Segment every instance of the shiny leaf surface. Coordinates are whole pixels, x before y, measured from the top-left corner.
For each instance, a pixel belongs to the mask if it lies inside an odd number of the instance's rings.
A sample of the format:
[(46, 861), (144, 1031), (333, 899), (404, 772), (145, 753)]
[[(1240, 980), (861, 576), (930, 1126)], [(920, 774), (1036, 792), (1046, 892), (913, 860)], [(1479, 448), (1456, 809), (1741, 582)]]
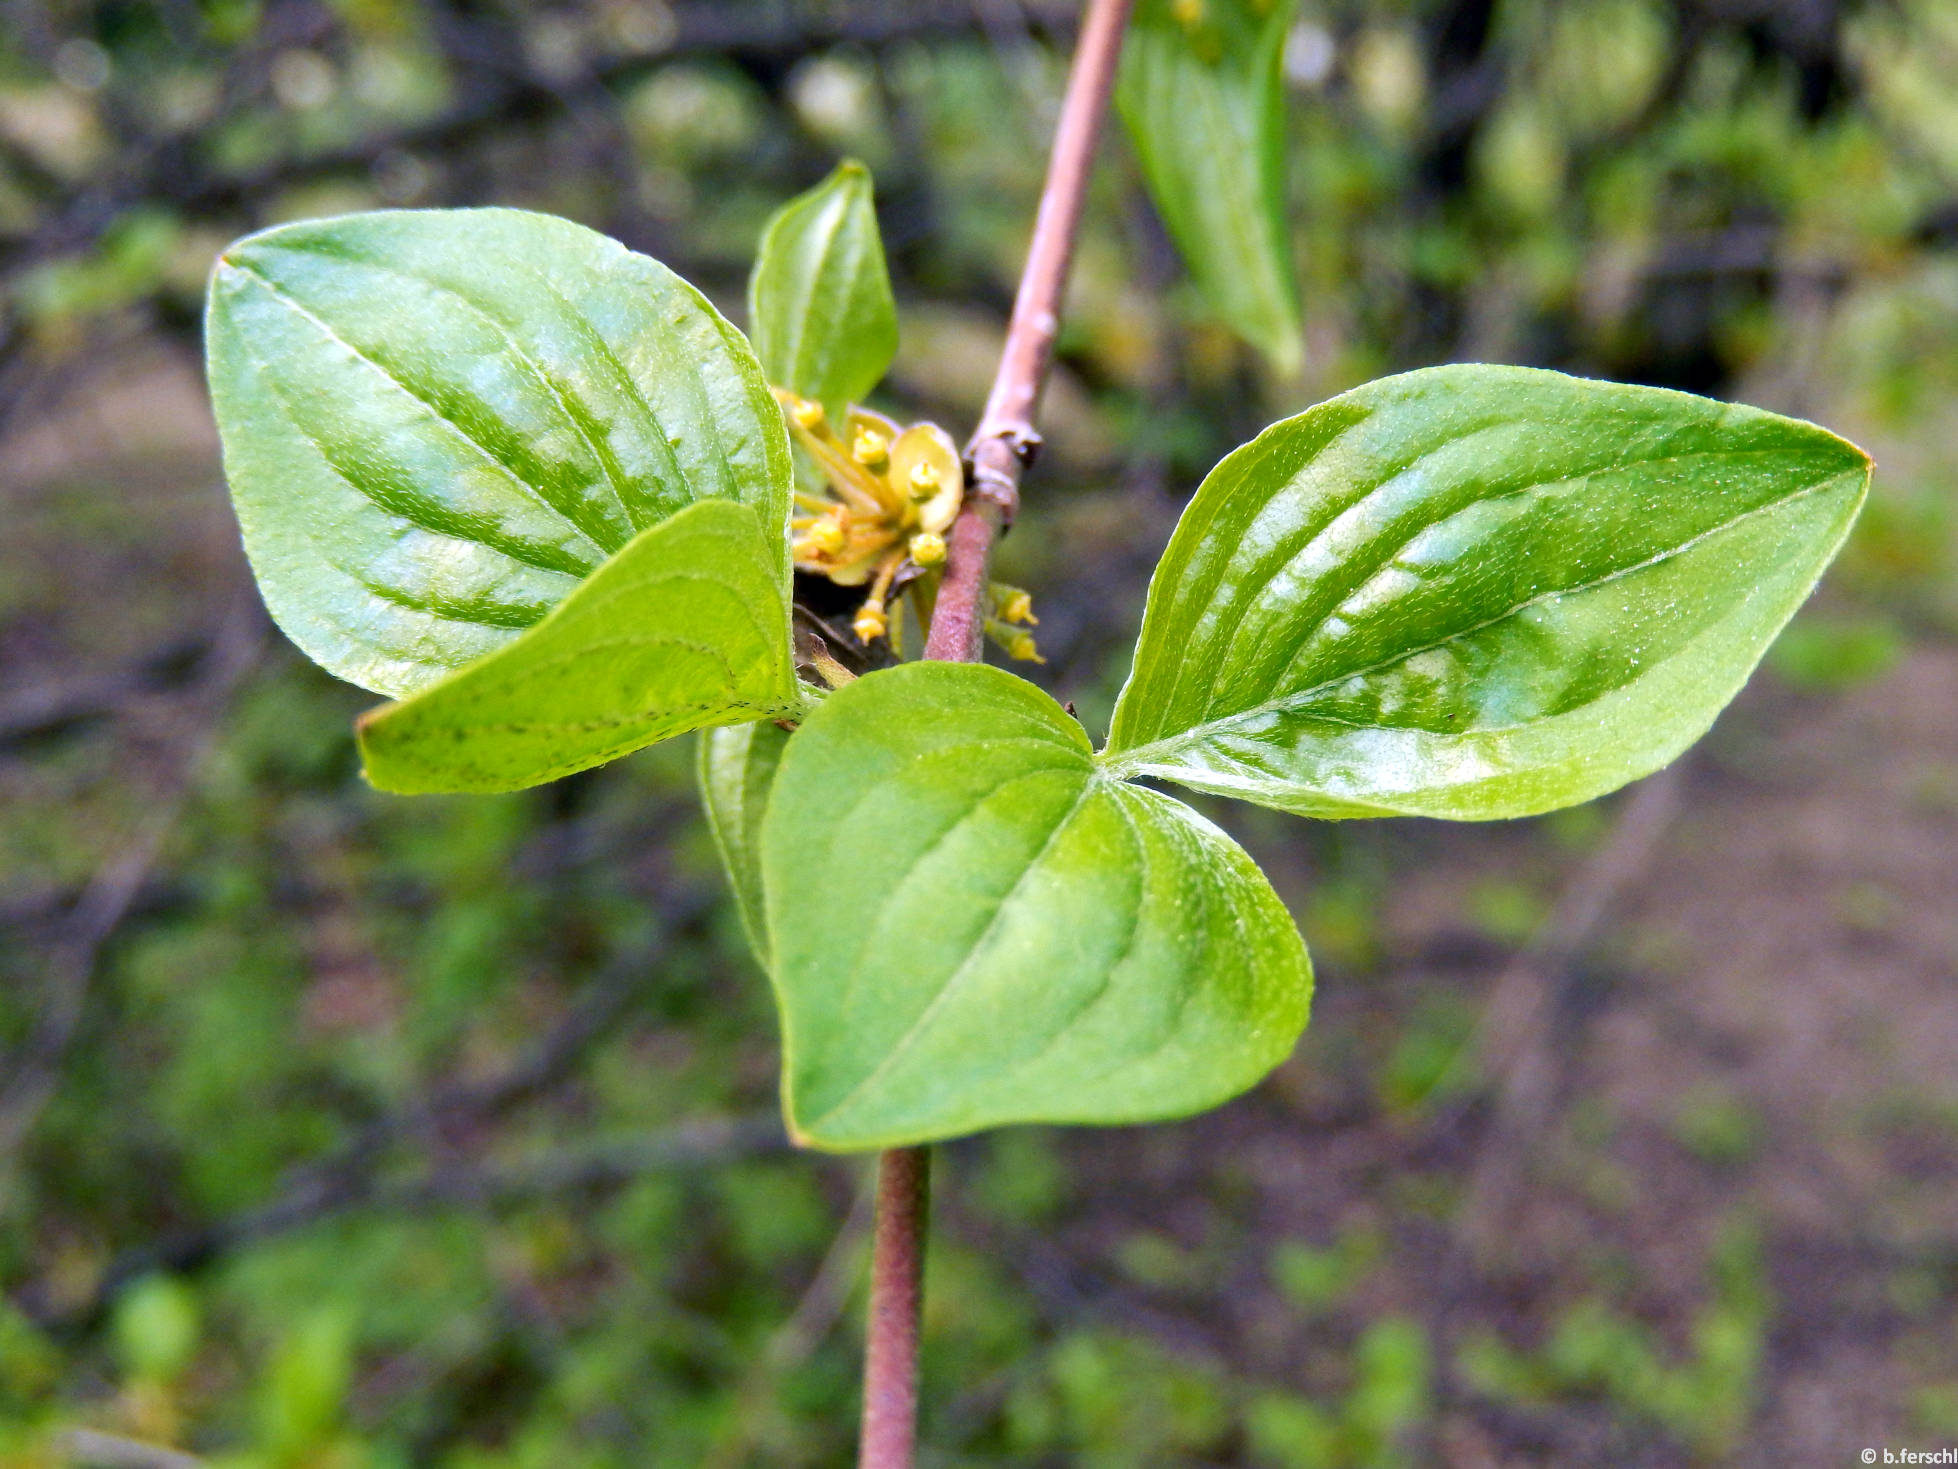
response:
[(1196, 6), (1172, 0), (1139, 0), (1124, 51), (1116, 99), (1139, 156), (1152, 199), (1201, 293), (1220, 318), (1285, 371), (1296, 369), (1302, 357), (1299, 297), (1291, 258), (1284, 193), (1284, 101), (1281, 62), (1295, 0), (1260, 5), (1250, 0), (1205, 0)]
[(1846, 534), (1866, 491), (1871, 465), (1859, 449), (1813, 425), (1669, 391), (1596, 383), (1529, 369), (1455, 365), (1379, 380), (1276, 425), (1223, 461), (1198, 490), (1153, 578), (1133, 672), (1118, 705), (1105, 758), (1113, 773), (1151, 775), (1313, 816), (1412, 814), (1472, 819), (1525, 815), (1583, 801), (1666, 764), (1703, 732), (1810, 590)]
[(838, 420), (844, 406), (867, 396), (887, 371), (898, 349), (898, 322), (874, 206), (871, 175), (860, 163), (844, 162), (820, 185), (790, 201), (768, 222), (749, 284), (750, 326), (757, 352), (771, 383), (824, 403)]
[(517, 638), (633, 536), (698, 502), (715, 498), (751, 506), (765, 527), (785, 526), (791, 467), (780, 412), (744, 339), (693, 289), (658, 263), (565, 220), (505, 209), (378, 212), (283, 226), (239, 241), (221, 257), (212, 282), (207, 327), (209, 371), (232, 493), (255, 574), (274, 618), (306, 653), (338, 676), (391, 696), (410, 693)]
[(727, 501), (703, 501), (636, 537), (524, 636), (396, 704), (372, 711), (359, 722), (360, 743), (370, 780), (381, 789), (404, 793), (509, 790), (536, 785), (613, 759), (657, 740), (692, 729), (760, 718), (793, 717), (801, 707), (790, 654), (787, 602), (779, 575), (774, 536), (765, 536), (753, 510)]
[(762, 862), (774, 981), (784, 1026), (785, 1106), (795, 1135), (815, 1147), (849, 1150), (916, 1142), (1020, 1122), (1120, 1123), (1184, 1116), (1244, 1091), (1290, 1051), (1306, 1019), (1311, 969), (1291, 919), (1247, 854), (1183, 803), (1100, 774), (1080, 726), (1041, 690), (997, 668), (920, 662), (868, 675), (829, 696), (788, 743), (762, 825)]

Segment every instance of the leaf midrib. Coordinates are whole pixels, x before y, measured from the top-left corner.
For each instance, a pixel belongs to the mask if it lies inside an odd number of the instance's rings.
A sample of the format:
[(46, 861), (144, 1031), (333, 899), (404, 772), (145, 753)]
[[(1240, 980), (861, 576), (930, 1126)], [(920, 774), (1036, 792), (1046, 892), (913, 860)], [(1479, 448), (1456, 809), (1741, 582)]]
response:
[[(834, 367), (835, 345), (818, 332), (812, 341), (811, 327), (819, 296), (838, 293), (824, 288), (833, 284), (832, 276), (842, 276), (845, 286), (854, 277), (856, 261), (841, 254), (832, 255), (849, 220), (851, 200), (840, 192), (833, 201), (826, 201), (824, 217), (815, 222), (815, 266), (798, 296), (790, 323), (792, 339), (787, 355), (798, 383), (819, 381), (826, 384)], [(839, 292), (847, 299), (849, 290)]]
[[(1091, 765), (1082, 768), (1082, 788), (996, 905), (987, 922), (935, 994), (875, 1066), (818, 1117), (803, 1125), (812, 1134), (844, 1112), (914, 1047), (993, 936), (1016, 897), (1093, 794), (1101, 788), (1101, 778)], [(1015, 779), (1024, 779), (1067, 767), (1057, 765), (1026, 772)], [(971, 812), (954, 825), (962, 825)]]
[[(490, 326), (535, 382), (549, 396), (596, 461), (622, 521), (631, 528), (637, 523), (626, 497), (629, 477), (608, 442), (600, 439), (582, 403), (575, 407), (573, 397), (518, 339), (506, 320), (461, 288), (379, 260), (363, 259), (360, 263), (379, 273), (409, 282), (461, 303), (464, 307)], [(647, 409), (660, 448), (677, 475), (678, 470), (657, 419), (629, 379), (626, 385), (629, 395)], [(582, 324), (583, 318), (541, 272), (533, 272), (534, 279), (573, 320)]]
[[(1212, 732), (1269, 714), (1284, 714), (1338, 685), (1382, 671), (1475, 634), (1553, 599), (1581, 594), (1658, 565), (1753, 518), (1781, 510), (1834, 487), (1857, 471), (1845, 470), (1785, 496), (1754, 506), (1645, 560), (1572, 585), (1547, 589), (1485, 620), (1367, 666), (1334, 674), (1307, 688), (1284, 694), (1238, 711), (1195, 724), (1180, 733), (1111, 753), (1106, 747), (1097, 755), (1105, 772), (1126, 780), (1146, 766), (1163, 763), (1163, 754), (1206, 740)], [(1522, 726), (1503, 726), (1460, 733), (1493, 734)], [(1356, 729), (1382, 726), (1353, 725)]]
[[(1419, 515), (1392, 544), (1369, 544), (1370, 568), (1340, 591), (1339, 598), (1328, 607), (1326, 616), (1336, 612), (1341, 601), (1363, 587), (1371, 578), (1392, 564), (1417, 538), (1469, 510), (1530, 494), (1551, 485), (1587, 482), (1599, 476), (1623, 474), (1696, 459), (1729, 459), (1788, 455), (1791, 451), (1781, 446), (1759, 448), (1693, 449), (1667, 454), (1620, 460), (1550, 479), (1534, 479), (1490, 489), (1451, 509), (1443, 507), (1435, 515)], [(1386, 471), (1302, 539), (1260, 584), (1260, 593), (1310, 551), (1324, 541), (1341, 519), (1388, 485), (1414, 472), (1461, 439), (1455, 437), (1425, 448), (1402, 461), (1391, 461)], [(1207, 704), (1215, 700), (1217, 684), (1248, 628), (1247, 622), (1231, 633), (1225, 655), (1214, 660), (1207, 670), (1209, 677), (1205, 698)], [(1174, 673), (1169, 703), (1179, 703), (1185, 683), (1201, 677), (1206, 671), (1197, 660), (1186, 660)], [(1215, 601), (1222, 584), (1232, 576), (1228, 557), (1221, 562), (1215, 578), (1205, 577), (1207, 585), (1200, 598), (1204, 607)], [(1526, 415), (1493, 418), (1475, 430), (1477, 434), (1516, 428), (1534, 422)], [(1271, 495), (1253, 510), (1252, 522), (1277, 496)], [(1783, 496), (1742, 513), (1785, 502), (1789, 497)], [(1524, 609), (1525, 603), (1491, 620), (1495, 621)], [(1637, 565), (1606, 574), (1600, 581), (1624, 571), (1637, 569)], [(1697, 534), (1707, 534), (1723, 529), (1724, 522)], [(1195, 594), (1178, 598), (1179, 605), (1197, 599)], [(1583, 583), (1562, 591), (1582, 590)], [(1319, 451), (1321, 455), (1333, 446), (1330, 442)], [(1390, 658), (1378, 666), (1386, 666), (1397, 660)], [(1358, 674), (1374, 671), (1371, 667), (1358, 670)], [(1261, 642), (1270, 637), (1270, 632), (1261, 635)], [(1662, 552), (1649, 560), (1655, 560), (1667, 553)], [(1690, 541), (1672, 549), (1683, 549)]]
[[(223, 263), (258, 282), (268, 294), (416, 403), (525, 492), (533, 503), (559, 520), (597, 554), (589, 559), (593, 568), (604, 561), (610, 552), (572, 517), (545, 497), (540, 490), (463, 426), (382, 363), (351, 342), (296, 297), (247, 262), (230, 257)], [(365, 489), (335, 468), (334, 472), (371, 503), (384, 512), (417, 524), (421, 523), (377, 503)], [(523, 559), (487, 540), (479, 541), (518, 561)], [(444, 527), (422, 526), (426, 529), (467, 540)], [(320, 448), (313, 435), (301, 434)]]

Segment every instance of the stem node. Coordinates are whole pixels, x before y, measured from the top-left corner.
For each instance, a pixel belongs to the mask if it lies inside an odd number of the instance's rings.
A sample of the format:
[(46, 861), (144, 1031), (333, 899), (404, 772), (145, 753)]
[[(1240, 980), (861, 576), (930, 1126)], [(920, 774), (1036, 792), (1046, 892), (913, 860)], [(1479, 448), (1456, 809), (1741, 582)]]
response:
[[(943, 661), (978, 661), (982, 656), (989, 564), (994, 542), (1018, 509), (1020, 479), (1042, 442), (1032, 420), (1053, 355), (1061, 301), (1085, 200), (1091, 165), (1114, 84), (1116, 65), (1133, 0), (1089, 0), (1056, 131), (1029, 252), (987, 407), (965, 453), (971, 492), (946, 538), (946, 568), (932, 615), (924, 656)], [(927, 1213), (928, 1152), (923, 1147), (888, 1150), (880, 1157), (859, 1469), (911, 1469), (915, 1439), (920, 1284)]]

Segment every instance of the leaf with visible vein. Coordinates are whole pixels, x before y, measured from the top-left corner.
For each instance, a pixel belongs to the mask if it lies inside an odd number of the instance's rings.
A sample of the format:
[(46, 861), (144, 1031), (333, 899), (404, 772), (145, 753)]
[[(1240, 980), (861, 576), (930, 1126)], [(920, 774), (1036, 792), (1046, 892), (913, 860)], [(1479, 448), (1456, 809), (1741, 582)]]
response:
[(712, 499), (694, 505), (635, 538), (523, 637), (408, 698), (363, 715), (358, 732), (369, 778), (378, 788), (401, 793), (506, 791), (530, 786), (603, 763), (663, 738), (694, 729), (746, 720), (796, 717), (801, 706), (789, 650), (788, 609), (774, 565), (772, 538), (764, 537), (753, 509)]
[(1297, 0), (1205, 0), (1195, 7), (1178, 0), (1140, 0), (1125, 44), (1116, 99), (1140, 160), (1150, 194), (1199, 290), (1223, 322), (1265, 353), (1280, 371), (1294, 371), (1302, 358), (1301, 312), (1289, 241), (1285, 198), (1283, 48)]
[(845, 1151), (914, 1143), (1020, 1122), (1121, 1123), (1187, 1116), (1245, 1090), (1290, 1052), (1305, 1021), (1311, 988), (1310, 965), (1290, 917), (1248, 855), (1182, 802), (1101, 775), (1080, 726), (1039, 688), (985, 665), (917, 663), (869, 674), (827, 697), (786, 746), (762, 822), (761, 845), (772, 975), (783, 1020), (785, 1109), (794, 1135), (809, 1145)]
[(877, 385), (895, 357), (899, 338), (898, 321), (874, 206), (871, 175), (860, 163), (845, 161), (819, 185), (782, 206), (767, 225), (749, 282), (750, 327), (757, 353), (771, 382), (823, 403), (839, 422), (844, 405), (861, 401)]
[(1313, 816), (1410, 814), (1475, 819), (1531, 814), (1587, 800), (1668, 763), (1702, 733), (1739, 687), (1840, 546), (1866, 493), (1871, 463), (1858, 448), (1811, 424), (1675, 392), (1592, 382), (1532, 369), (1454, 365), (1378, 380), (1274, 426), (1220, 463), (1188, 506), (1152, 581), (1132, 675), (1120, 698), (1103, 761), (1114, 774), (1155, 776)]
[(388, 695), (408, 694), (515, 639), (636, 534), (705, 499), (749, 505), (765, 527), (784, 527), (792, 468), (780, 413), (747, 342), (695, 290), (656, 262), (563, 219), (505, 209), (379, 212), (291, 224), (240, 240), (222, 255), (212, 281), (207, 322), (209, 371), (230, 485), (252, 566), (273, 616), (305, 653), (339, 676)]

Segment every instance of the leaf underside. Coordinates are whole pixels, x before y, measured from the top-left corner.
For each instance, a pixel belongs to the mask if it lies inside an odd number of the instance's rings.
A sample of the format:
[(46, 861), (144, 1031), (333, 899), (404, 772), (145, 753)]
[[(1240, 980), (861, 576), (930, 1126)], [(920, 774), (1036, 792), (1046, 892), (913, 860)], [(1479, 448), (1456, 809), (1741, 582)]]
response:
[(764, 234), (749, 285), (750, 327), (757, 354), (770, 381), (825, 404), (838, 422), (844, 406), (864, 399), (887, 372), (899, 345), (898, 321), (874, 206), (871, 176), (861, 164), (845, 162), (817, 187), (793, 199), (772, 218)]
[(697, 773), (704, 809), (736, 899), (741, 921), (753, 951), (765, 969), (769, 962), (761, 864), (761, 824), (776, 771), (791, 735), (780, 724), (765, 721), (705, 730), (699, 742)]
[(787, 745), (761, 827), (762, 869), (773, 977), (784, 1024), (784, 1103), (794, 1135), (814, 1147), (842, 1150), (895, 1146), (1021, 1122), (1122, 1123), (1189, 1115), (1245, 1090), (1291, 1050), (1307, 1016), (1311, 969), (1291, 919), (1247, 854), (1181, 802), (1104, 777), (1078, 724), (1035, 686), (988, 666), (917, 663), (867, 675), (828, 697)]
[(631, 541), (524, 636), (398, 703), (382, 706), (360, 720), (360, 742), (370, 780), (381, 789), (404, 793), (514, 791), (609, 761), (658, 740), (700, 727), (764, 718), (793, 718), (801, 708), (789, 649), (788, 608), (778, 574), (773, 537), (765, 537), (752, 509), (717, 499), (693, 505)]
[(1132, 676), (1119, 701), (1104, 759), (1112, 773), (1154, 776), (1316, 817), (1409, 814), (1475, 819), (1531, 814), (1595, 797), (1670, 761), (1706, 729), (1807, 594), (1845, 536), (1867, 488), (1870, 461), (1857, 448), (1810, 424), (1674, 392), (1591, 382), (1531, 369), (1455, 365), (1379, 380), (1276, 425), (1220, 463), (1188, 507), (1153, 578)]
[(1284, 191), (1285, 169), (1282, 54), (1296, 0), (1260, 6), (1245, 0), (1208, 0), (1194, 24), (1179, 20), (1173, 0), (1140, 0), (1124, 46), (1117, 98), (1153, 200), (1199, 291), (1224, 323), (1266, 354), (1281, 371), (1295, 370), (1302, 358), (1300, 306), (1290, 247)]
[(514, 640), (635, 535), (704, 499), (746, 504), (771, 528), (785, 524), (791, 465), (779, 409), (746, 342), (699, 294), (661, 265), (568, 221), (509, 209), (377, 212), (287, 225), (237, 242), (221, 257), (212, 282), (207, 325), (209, 371), (232, 493), (252, 565), (273, 617), (306, 653), (335, 674), (381, 693), (403, 696)]

